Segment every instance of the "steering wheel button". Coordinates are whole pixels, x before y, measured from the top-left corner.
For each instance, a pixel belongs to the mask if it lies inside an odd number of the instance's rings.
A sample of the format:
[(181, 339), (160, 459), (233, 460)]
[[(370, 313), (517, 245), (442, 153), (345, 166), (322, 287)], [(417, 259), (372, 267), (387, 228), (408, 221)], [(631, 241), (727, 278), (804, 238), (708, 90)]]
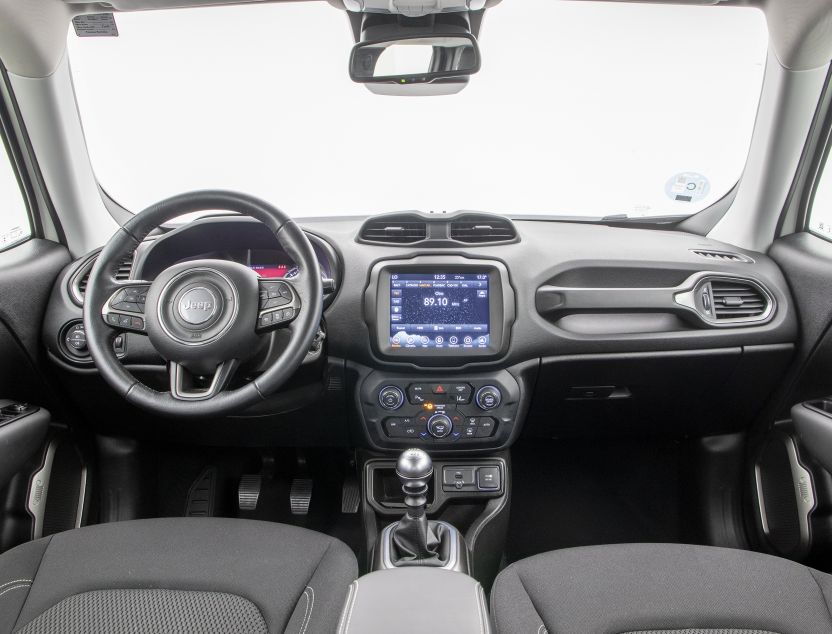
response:
[(119, 323), (119, 316), (116, 314), (108, 314), (107, 317), (107, 322), (111, 325), (118, 325)]
[(279, 290), (280, 295), (284, 298), (288, 300), (292, 300), (292, 292), (290, 288), (285, 284), (281, 284)]
[(260, 318), (260, 325), (263, 326), (271, 325), (273, 322), (273, 313), (269, 313), (262, 315)]
[(128, 315), (118, 315), (118, 322), (119, 326), (126, 327), (130, 327), (132, 322), (132, 318)]
[(132, 317), (131, 320), (131, 327), (135, 329), (143, 330), (144, 328), (144, 322), (142, 318), (136, 317)]
[(289, 308), (282, 310), (282, 314), (281, 317), (283, 321), (287, 321), (293, 319), (295, 315), (294, 309), (290, 308)]

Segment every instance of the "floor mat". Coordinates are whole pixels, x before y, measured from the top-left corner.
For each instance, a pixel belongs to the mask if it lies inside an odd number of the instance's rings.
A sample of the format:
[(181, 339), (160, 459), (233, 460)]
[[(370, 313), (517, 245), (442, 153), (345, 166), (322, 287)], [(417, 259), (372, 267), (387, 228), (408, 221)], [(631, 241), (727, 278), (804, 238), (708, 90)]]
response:
[(542, 441), (520, 442), (512, 448), (512, 470), (513, 476), (511, 512), (507, 551), (508, 562), (551, 550), (577, 546), (634, 542), (678, 542), (684, 540), (680, 482), (681, 445), (673, 441)]

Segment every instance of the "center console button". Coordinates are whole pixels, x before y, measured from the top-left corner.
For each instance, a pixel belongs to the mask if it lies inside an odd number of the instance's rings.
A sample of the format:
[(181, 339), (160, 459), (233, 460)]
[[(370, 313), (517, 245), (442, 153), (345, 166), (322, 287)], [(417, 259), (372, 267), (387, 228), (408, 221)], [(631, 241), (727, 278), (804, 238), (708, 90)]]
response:
[(496, 428), (496, 423), (494, 419), (489, 417), (479, 417), (475, 436), (478, 438), (489, 437), (493, 436)]
[(462, 435), (463, 438), (474, 438), (478, 436), (478, 427), (474, 426), (466, 426), (463, 428)]
[(379, 394), (379, 403), (384, 409), (393, 410), (400, 408), (404, 402), (404, 397), (400, 389), (394, 386), (387, 386), (382, 388)]
[(491, 466), (487, 467), (480, 467), (477, 471), (477, 485), (480, 490), (499, 490), (501, 487), (501, 479), (500, 468), (495, 466)]
[(479, 407), (484, 410), (492, 410), (499, 406), (502, 400), (502, 395), (499, 389), (493, 386), (486, 386), (479, 389), (476, 396), (476, 402)]
[(452, 422), (448, 416), (443, 414), (438, 414), (431, 417), (428, 422), (427, 431), (434, 437), (439, 439), (444, 438), (450, 435), (453, 427)]
[(462, 483), (464, 485), (471, 485), (475, 484), (474, 467), (444, 467), (443, 472), (443, 483), (447, 485), (453, 485), (458, 482)]
[(408, 400), (412, 404), (422, 404), (428, 401), (432, 395), (430, 386), (426, 384), (411, 384), (407, 389)]
[(470, 402), (472, 394), (472, 387), (468, 384), (461, 383), (459, 384), (454, 384), (450, 385), (450, 396), (453, 402), (461, 404), (466, 404)]

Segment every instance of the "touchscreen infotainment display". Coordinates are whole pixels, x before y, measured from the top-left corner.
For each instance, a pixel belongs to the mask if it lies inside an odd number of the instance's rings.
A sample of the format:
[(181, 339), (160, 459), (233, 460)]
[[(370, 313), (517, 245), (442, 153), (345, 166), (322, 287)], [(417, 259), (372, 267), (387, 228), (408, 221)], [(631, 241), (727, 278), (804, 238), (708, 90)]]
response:
[(390, 345), (394, 348), (472, 348), (487, 348), (490, 342), (489, 317), (490, 313), (489, 294), (489, 275), (484, 272), (444, 273), (398, 273), (392, 270), (390, 278)]

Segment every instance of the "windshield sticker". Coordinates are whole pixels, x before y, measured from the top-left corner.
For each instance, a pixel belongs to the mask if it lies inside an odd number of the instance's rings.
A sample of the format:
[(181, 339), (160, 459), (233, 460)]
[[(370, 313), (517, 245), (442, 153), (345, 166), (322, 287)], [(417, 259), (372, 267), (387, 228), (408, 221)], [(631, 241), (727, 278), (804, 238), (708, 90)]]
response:
[(698, 201), (706, 197), (710, 190), (710, 184), (707, 178), (701, 174), (694, 172), (683, 172), (672, 177), (666, 184), (666, 193), (669, 198), (676, 201), (689, 203)]
[(76, 16), (72, 20), (76, 35), (79, 37), (117, 37), (119, 34), (113, 13), (99, 13)]

